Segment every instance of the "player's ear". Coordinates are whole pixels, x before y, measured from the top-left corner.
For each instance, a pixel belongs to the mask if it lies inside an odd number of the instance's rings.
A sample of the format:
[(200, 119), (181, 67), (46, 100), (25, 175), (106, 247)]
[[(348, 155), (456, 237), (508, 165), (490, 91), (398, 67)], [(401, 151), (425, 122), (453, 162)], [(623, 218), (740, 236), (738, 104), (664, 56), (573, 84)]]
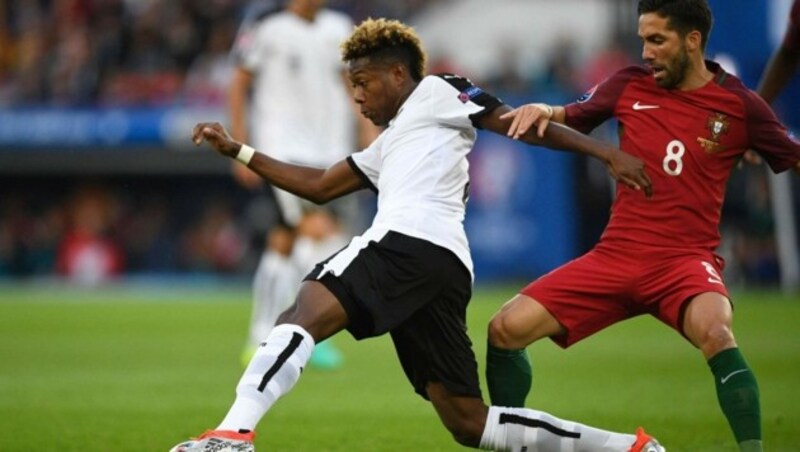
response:
[(688, 51), (696, 51), (701, 48), (702, 44), (702, 36), (700, 32), (695, 29), (687, 34), (685, 40), (686, 46)]
[(390, 68), (390, 73), (392, 78), (398, 86), (402, 86), (403, 84), (409, 76), (408, 71), (404, 64), (397, 62), (399, 63), (393, 63)]

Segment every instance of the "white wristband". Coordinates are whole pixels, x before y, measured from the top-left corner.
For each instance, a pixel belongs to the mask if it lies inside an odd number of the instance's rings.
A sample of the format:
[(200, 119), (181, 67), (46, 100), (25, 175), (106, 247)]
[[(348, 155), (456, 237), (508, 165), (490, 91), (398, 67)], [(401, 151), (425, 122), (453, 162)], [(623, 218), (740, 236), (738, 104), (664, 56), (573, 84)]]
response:
[(236, 159), (245, 165), (248, 165), (252, 158), (255, 153), (255, 149), (245, 144), (242, 144), (240, 149), (236, 156)]

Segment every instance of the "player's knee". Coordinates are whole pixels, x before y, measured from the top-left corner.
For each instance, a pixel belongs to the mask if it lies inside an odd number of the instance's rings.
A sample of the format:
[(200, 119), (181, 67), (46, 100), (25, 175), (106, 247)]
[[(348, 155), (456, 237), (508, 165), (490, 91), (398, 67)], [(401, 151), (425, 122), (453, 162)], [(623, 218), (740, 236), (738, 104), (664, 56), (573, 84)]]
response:
[(699, 346), (706, 356), (712, 356), (721, 351), (736, 346), (735, 339), (731, 327), (723, 323), (708, 326), (700, 337), (700, 342)]
[(513, 328), (504, 312), (498, 312), (490, 321), (488, 327), (488, 341), (492, 346), (503, 349), (517, 349), (525, 346), (528, 344), (519, 344), (515, 337), (512, 330)]

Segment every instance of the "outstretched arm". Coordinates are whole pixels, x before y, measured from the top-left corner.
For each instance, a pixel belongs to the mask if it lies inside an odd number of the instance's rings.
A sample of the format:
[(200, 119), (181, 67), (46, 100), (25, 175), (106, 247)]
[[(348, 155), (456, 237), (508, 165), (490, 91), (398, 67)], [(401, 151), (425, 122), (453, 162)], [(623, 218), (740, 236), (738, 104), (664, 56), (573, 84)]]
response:
[[(800, 64), (800, 45), (788, 46), (785, 41), (777, 49), (768, 62), (764, 72), (761, 77), (756, 91), (766, 102), (770, 104), (776, 99), (792, 77), (797, 71)], [(760, 164), (762, 160), (758, 154), (752, 150), (747, 150), (743, 156), (743, 161), (750, 164)], [(787, 32), (787, 36), (796, 25), (790, 22)], [(800, 173), (800, 167), (795, 167), (796, 172)], [(793, 35), (797, 35), (796, 28)], [(798, 8), (796, 3), (794, 9)]]
[(797, 70), (800, 59), (800, 49), (794, 50), (782, 45), (771, 58), (757, 88), (757, 92), (770, 104), (780, 93)]
[[(550, 107), (543, 104), (530, 104), (513, 110), (508, 105), (503, 105), (481, 118), (481, 127), (525, 142), (529, 144), (570, 151), (595, 157), (605, 163), (613, 178), (635, 189), (644, 191), (647, 197), (652, 196), (652, 184), (644, 170), (645, 166), (641, 160), (612, 146), (559, 123), (564, 121), (564, 107)], [(538, 125), (538, 130), (533, 128), (534, 125)]]
[[(242, 67), (237, 67), (234, 71), (229, 87), (228, 94), (228, 108), (230, 120), (230, 126), (231, 134), (233, 138), (242, 142), (248, 141), (248, 130), (246, 117), (246, 113), (249, 102), (248, 103), (249, 92), (253, 83), (254, 75)], [(263, 182), (261, 178), (245, 166), (232, 161), (231, 170), (235, 180), (244, 187), (250, 189), (254, 189), (260, 186)]]
[(236, 158), (269, 183), (273, 185), (317, 204), (321, 204), (363, 188), (362, 181), (347, 162), (343, 160), (326, 169), (313, 168), (285, 163), (258, 152), (253, 152), (252, 148), (232, 139), (220, 123), (198, 123), (193, 130), (193, 140), (196, 145), (206, 142), (217, 152), (227, 157)]

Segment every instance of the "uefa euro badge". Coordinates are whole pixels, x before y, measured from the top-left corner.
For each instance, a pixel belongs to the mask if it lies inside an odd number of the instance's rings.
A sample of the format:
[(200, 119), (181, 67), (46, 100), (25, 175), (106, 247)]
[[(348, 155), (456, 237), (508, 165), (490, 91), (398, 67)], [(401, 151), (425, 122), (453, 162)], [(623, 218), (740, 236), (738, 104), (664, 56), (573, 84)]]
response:
[(727, 118), (724, 114), (715, 112), (708, 119), (706, 125), (710, 133), (710, 137), (706, 138), (700, 137), (697, 138), (698, 143), (702, 146), (707, 153), (713, 153), (718, 150), (720, 137), (728, 132), (729, 126), (729, 122)]
[(461, 102), (465, 103), (473, 99), (479, 95), (483, 92), (480, 87), (474, 86), (470, 86), (470, 87), (459, 93), (458, 97)]

